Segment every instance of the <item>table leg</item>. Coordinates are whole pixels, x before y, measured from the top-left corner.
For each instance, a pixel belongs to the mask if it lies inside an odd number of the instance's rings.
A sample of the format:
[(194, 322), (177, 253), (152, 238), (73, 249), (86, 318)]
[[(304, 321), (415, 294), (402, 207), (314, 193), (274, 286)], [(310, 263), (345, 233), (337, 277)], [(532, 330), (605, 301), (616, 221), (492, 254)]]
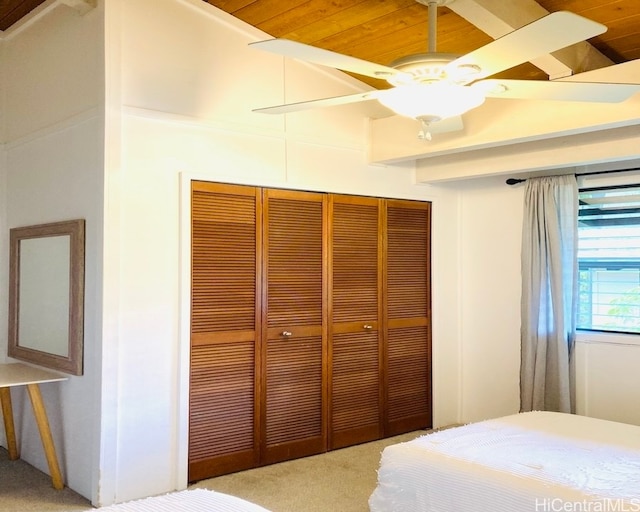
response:
[(16, 441), (11, 398), (10, 387), (0, 387), (0, 400), (2, 408), (8, 451), (9, 460), (17, 460), (19, 457), (19, 453)]
[(44, 405), (38, 384), (28, 384), (27, 388), (33, 408), (34, 414), (39, 430), (43, 446), (47, 460), (54, 488), (60, 490), (64, 488), (64, 484), (59, 467), (52, 436)]

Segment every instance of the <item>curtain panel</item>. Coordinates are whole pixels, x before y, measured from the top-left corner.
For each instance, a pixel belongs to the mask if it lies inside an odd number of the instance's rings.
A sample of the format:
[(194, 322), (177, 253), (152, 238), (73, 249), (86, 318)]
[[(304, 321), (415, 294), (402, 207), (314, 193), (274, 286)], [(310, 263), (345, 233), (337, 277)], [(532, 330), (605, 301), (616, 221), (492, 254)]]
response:
[(528, 179), (525, 188), (522, 249), (521, 356), (520, 388), (521, 398), (521, 411), (544, 410), (562, 412), (572, 412), (572, 380), (570, 374), (570, 359), (575, 336), (577, 301), (577, 241), (578, 189), (575, 175)]

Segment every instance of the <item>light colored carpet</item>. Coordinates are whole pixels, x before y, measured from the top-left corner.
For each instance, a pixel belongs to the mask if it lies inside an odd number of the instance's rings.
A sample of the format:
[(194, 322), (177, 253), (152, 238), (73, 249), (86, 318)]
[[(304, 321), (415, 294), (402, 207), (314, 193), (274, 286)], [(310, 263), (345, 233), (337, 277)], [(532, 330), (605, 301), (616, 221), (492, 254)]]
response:
[[(413, 439), (427, 431), (419, 431), (309, 457), (281, 463), (201, 481), (191, 486), (190, 489), (205, 488), (239, 497), (262, 506), (272, 512), (325, 512), (332, 510), (343, 512), (368, 512), (368, 498), (375, 488), (381, 451), (388, 445)], [(85, 511), (91, 508), (89, 501), (67, 488), (59, 492), (52, 488), (50, 477), (22, 461), (9, 461), (6, 450), (0, 447), (0, 512), (74, 512)]]
[(377, 471), (382, 450), (388, 445), (413, 439), (427, 431), (419, 431), (386, 439), (333, 451), (311, 457), (303, 458), (201, 481), (193, 485), (192, 488), (206, 488), (240, 497), (255, 503), (273, 512), (325, 512), (329, 511), (350, 512), (369, 512), (368, 499), (375, 487), (377, 480)]
[(91, 507), (90, 502), (67, 487), (59, 491), (53, 488), (50, 477), (21, 460), (9, 461), (7, 452), (4, 448), (0, 448), (0, 512), (68, 512), (83, 511)]

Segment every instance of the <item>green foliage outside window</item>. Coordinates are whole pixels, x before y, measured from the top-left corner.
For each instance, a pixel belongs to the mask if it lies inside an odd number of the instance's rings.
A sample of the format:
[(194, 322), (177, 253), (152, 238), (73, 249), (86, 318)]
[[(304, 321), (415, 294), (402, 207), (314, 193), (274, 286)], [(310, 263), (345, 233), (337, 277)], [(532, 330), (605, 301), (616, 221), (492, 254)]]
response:
[(640, 332), (640, 287), (634, 287), (620, 297), (613, 299), (610, 303), (613, 307), (608, 311), (608, 315), (617, 318), (611, 322), (607, 325), (619, 327), (624, 326), (626, 331), (635, 332)]

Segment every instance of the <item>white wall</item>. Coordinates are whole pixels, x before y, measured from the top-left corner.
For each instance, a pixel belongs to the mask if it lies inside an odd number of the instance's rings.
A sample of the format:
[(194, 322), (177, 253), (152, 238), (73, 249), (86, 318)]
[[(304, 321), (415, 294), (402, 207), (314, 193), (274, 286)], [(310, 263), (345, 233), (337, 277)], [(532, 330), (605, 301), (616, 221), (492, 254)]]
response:
[[(7, 176), (6, 167), (6, 154), (4, 144), (0, 144), (0, 232), (2, 235), (0, 238), (0, 290), (6, 291), (0, 294), (0, 332), (8, 332), (8, 301), (9, 279), (8, 273), (9, 261), (9, 239), (7, 225), (7, 197), (6, 180)], [(0, 341), (0, 364), (7, 362), (7, 343)], [(4, 428), (0, 427), (0, 445), (7, 447)], [(2, 67), (0, 62), (0, 70)]]
[[(461, 421), (475, 421), (517, 412), (519, 408), (520, 325), (520, 292), (521, 286), (520, 263), (524, 184), (512, 187), (506, 185), (503, 176), (450, 183), (441, 185), (460, 194), (460, 274), (461, 386)], [(640, 364), (640, 336), (579, 332), (574, 354), (576, 394), (576, 413), (589, 416), (640, 425), (640, 410), (634, 405), (640, 402), (640, 388), (638, 384), (638, 368)], [(608, 184), (629, 182), (630, 178), (611, 175), (603, 178), (593, 176), (587, 186), (602, 186)]]
[(640, 391), (638, 373), (640, 362), (640, 341), (637, 336), (626, 336), (597, 333), (582, 333), (576, 346), (575, 358), (577, 370), (576, 403), (576, 413), (608, 420), (640, 425), (640, 411), (637, 405), (640, 401)]
[(522, 213), (522, 189), (505, 186), (503, 179), (490, 178), (462, 183), (454, 187), (461, 194), (460, 231), (461, 242), (460, 253), (461, 261), (460, 276), (462, 359), (462, 419), (466, 422), (480, 420), (519, 412), (520, 318), (520, 257)]
[[(101, 15), (97, 9), (82, 17), (67, 6), (53, 6), (36, 20), (4, 33), (1, 43), (4, 99), (1, 108), (3, 115), (3, 147), (0, 186), (2, 205), (2, 238), (0, 258), (0, 285), (7, 291), (8, 257), (8, 228), (79, 218), (86, 219), (84, 375), (64, 382), (41, 386), (63, 474), (68, 485), (89, 498), (97, 487), (98, 473), (97, 441), (99, 437), (100, 327), (101, 318), (100, 271), (102, 231), (103, 127), (102, 94), (103, 72)], [(47, 473), (48, 469), (29, 402), (23, 389), (14, 389), (12, 393), (21, 455), (24, 460)], [(3, 298), (0, 331), (7, 333), (6, 300)], [(0, 353), (6, 354), (6, 337), (0, 337)]]
[(197, 0), (113, 0), (106, 5), (107, 31), (121, 20), (121, 40), (108, 48), (107, 63), (120, 59), (121, 90), (108, 78), (107, 98), (121, 98), (121, 122), (107, 124), (107, 138), (121, 134), (122, 151), (107, 168), (108, 182), (106, 194), (105, 247), (118, 246), (119, 265), (105, 265), (105, 295), (117, 287), (120, 292), (113, 304), (105, 303), (104, 317), (118, 319), (104, 334), (113, 341), (118, 364), (104, 364), (104, 379), (116, 386), (117, 405), (110, 408), (116, 417), (102, 428), (114, 429), (112, 452), (116, 454), (113, 467), (103, 474), (101, 505), (182, 488), (186, 483), (186, 439), (189, 329), (188, 194), (183, 194), (191, 178), (269, 186), (429, 200), (434, 201), (434, 420), (441, 425), (459, 421), (457, 297), (457, 193), (413, 183), (413, 166), (373, 166), (366, 163), (367, 126), (362, 105), (282, 117), (253, 114), (250, 109), (310, 95), (345, 94), (359, 90), (363, 85), (337, 72), (326, 72), (247, 49), (247, 42), (267, 37)]
[[(5, 293), (0, 293), (0, 332), (8, 332), (1, 329), (8, 328), (8, 271), (3, 269), (8, 269), (9, 240), (7, 228), (6, 207), (7, 192), (6, 187), (6, 163), (5, 138), (4, 134), (5, 128), (4, 105), (0, 102), (0, 138), (0, 233), (3, 233), (0, 237), (0, 289)], [(1, 37), (0, 40), (0, 69), (5, 69), (5, 45)], [(4, 98), (7, 78), (6, 73), (0, 73), (0, 98)], [(7, 358), (6, 341), (4, 345), (0, 340), (0, 363), (5, 363)], [(0, 428), (0, 444), (6, 447), (6, 442), (4, 429)]]

